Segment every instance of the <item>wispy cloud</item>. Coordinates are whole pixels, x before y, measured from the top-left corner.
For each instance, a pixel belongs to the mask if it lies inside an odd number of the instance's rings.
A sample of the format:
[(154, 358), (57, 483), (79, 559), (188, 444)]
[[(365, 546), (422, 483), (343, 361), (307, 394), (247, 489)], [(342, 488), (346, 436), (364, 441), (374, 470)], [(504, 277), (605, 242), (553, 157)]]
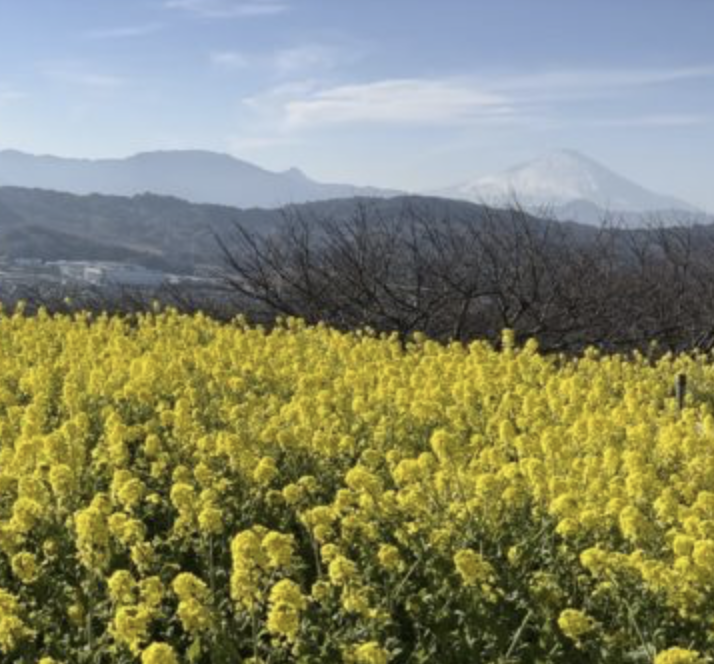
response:
[(589, 121), (588, 124), (599, 127), (626, 128), (656, 128), (679, 127), (694, 127), (712, 124), (714, 117), (701, 114), (681, 113), (671, 113), (669, 114), (658, 114), (613, 118), (602, 118)]
[(241, 52), (235, 51), (213, 51), (209, 57), (210, 61), (213, 66), (225, 69), (232, 70), (244, 69), (252, 65), (253, 59), (249, 56)]
[[(687, 68), (568, 70), (536, 72), (530, 75), (494, 75), (475, 77), (414, 78), (388, 79), (359, 83), (328, 86), (315, 84), (297, 89), (281, 86), (244, 100), (247, 105), (262, 113), (280, 118), (283, 129), (289, 131), (326, 125), (369, 123), (434, 126), (539, 124), (549, 126), (563, 115), (563, 103), (577, 104), (594, 99), (607, 100), (630, 94), (638, 88), (671, 86), (682, 82), (714, 78), (714, 66), (707, 65)], [(651, 126), (680, 126), (701, 122), (701, 118), (691, 113), (662, 114), (609, 120)]]
[(93, 29), (84, 33), (85, 38), (95, 40), (129, 39), (150, 36), (159, 32), (164, 28), (163, 24), (159, 23), (149, 23), (141, 25), (123, 26)]
[(284, 119), (284, 105), (287, 99), (301, 98), (317, 88), (317, 82), (310, 79), (291, 81), (275, 86), (259, 96), (242, 100), (242, 106), (251, 117), (240, 123), (235, 132), (226, 138), (232, 152), (254, 152), (276, 148), (298, 145), (303, 141), (303, 137), (286, 126)]
[(228, 143), (231, 151), (236, 152), (253, 151), (280, 147), (300, 145), (302, 141), (296, 137), (276, 134), (270, 135), (251, 135), (249, 136), (235, 135), (228, 137)]
[(477, 121), (500, 122), (510, 122), (514, 115), (514, 110), (507, 97), (478, 88), (458, 79), (392, 79), (363, 84), (345, 85), (320, 89), (314, 88), (300, 96), (291, 96), (291, 89), (285, 86), (266, 95), (244, 100), (250, 107), (260, 108), (273, 103), (280, 104), (285, 127), (294, 129), (314, 126), (353, 123), (418, 124), (424, 125), (461, 124)]
[(664, 86), (696, 80), (714, 78), (714, 65), (707, 64), (698, 66), (671, 68), (634, 68), (588, 69), (567, 69), (536, 72), (526, 75), (503, 75), (486, 77), (479, 82), (490, 89), (512, 95), (525, 96), (530, 100), (573, 101), (595, 98), (606, 98), (632, 92), (642, 88)]
[(344, 59), (339, 49), (319, 44), (307, 44), (277, 51), (272, 58), (272, 64), (279, 74), (292, 74), (299, 71), (306, 70), (326, 69), (331, 67)]
[(265, 53), (248, 52), (232, 50), (210, 52), (209, 59), (213, 66), (227, 70), (240, 70), (250, 67), (264, 70), (273, 76), (282, 77), (292, 77), (303, 72), (309, 72), (311, 76), (319, 72), (324, 72), (358, 61), (362, 53), (355, 47), (340, 45), (339, 46), (319, 43), (306, 43)]
[(50, 65), (44, 68), (44, 73), (50, 80), (61, 83), (84, 88), (95, 91), (102, 92), (111, 92), (125, 87), (130, 83), (127, 79), (122, 77), (97, 71), (82, 66), (71, 64), (73, 65)]
[(242, 18), (277, 15), (289, 11), (289, 3), (283, 0), (165, 0), (164, 6), (169, 9), (183, 10), (205, 18)]
[(27, 95), (24, 93), (14, 89), (6, 89), (0, 88), (0, 107), (4, 107), (26, 99)]

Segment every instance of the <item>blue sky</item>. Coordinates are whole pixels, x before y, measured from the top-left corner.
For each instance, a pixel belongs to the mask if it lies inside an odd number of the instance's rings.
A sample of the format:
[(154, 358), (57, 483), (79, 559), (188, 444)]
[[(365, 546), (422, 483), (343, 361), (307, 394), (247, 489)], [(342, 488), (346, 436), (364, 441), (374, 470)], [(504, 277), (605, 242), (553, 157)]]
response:
[(577, 149), (648, 186), (714, 210), (714, 3), (709, 0), (0, 0), (0, 147), (80, 157), (122, 156), (151, 149), (200, 148), (223, 151), (275, 170), (297, 166), (316, 179), (426, 190), (487, 174), (562, 147)]

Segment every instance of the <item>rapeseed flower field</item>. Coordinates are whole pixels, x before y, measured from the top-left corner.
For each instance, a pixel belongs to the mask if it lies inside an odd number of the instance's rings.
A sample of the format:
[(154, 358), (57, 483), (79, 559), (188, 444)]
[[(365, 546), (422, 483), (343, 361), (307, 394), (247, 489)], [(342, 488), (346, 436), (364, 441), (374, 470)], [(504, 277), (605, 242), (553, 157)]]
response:
[[(0, 661), (34, 664), (116, 663), (271, 663), (651, 662), (670, 664), (705, 662), (714, 648), (714, 363), (706, 356), (666, 356), (655, 362), (640, 356), (602, 356), (591, 350), (578, 359), (539, 354), (534, 341), (516, 349), (508, 332), (499, 351), (484, 343), (441, 345), (417, 336), (407, 343), (368, 331), (345, 333), (288, 319), (269, 331), (243, 322), (220, 323), (201, 316), (158, 311), (136, 316), (0, 314)], [(675, 375), (685, 373), (691, 387), (683, 410), (671, 395)]]

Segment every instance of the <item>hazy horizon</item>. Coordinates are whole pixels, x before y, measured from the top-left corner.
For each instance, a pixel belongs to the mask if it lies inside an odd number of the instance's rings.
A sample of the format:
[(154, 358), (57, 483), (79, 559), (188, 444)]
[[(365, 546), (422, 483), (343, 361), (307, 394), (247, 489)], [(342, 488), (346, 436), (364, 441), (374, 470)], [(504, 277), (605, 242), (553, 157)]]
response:
[(134, 0), (88, 3), (77, 0), (26, 0), (22, 3), (0, 2), (0, 149), (83, 158), (116, 158), (159, 149), (196, 149), (223, 152), (278, 172), (296, 166), (317, 180), (423, 191), (497, 172), (560, 148), (576, 149), (653, 190), (678, 197), (707, 210), (714, 210), (714, 194), (707, 177), (714, 169), (714, 50), (708, 32), (714, 18), (714, 5), (696, 0), (574, 3), (565, 0), (488, 2), (460, 0), (331, 3), (317, 0)]

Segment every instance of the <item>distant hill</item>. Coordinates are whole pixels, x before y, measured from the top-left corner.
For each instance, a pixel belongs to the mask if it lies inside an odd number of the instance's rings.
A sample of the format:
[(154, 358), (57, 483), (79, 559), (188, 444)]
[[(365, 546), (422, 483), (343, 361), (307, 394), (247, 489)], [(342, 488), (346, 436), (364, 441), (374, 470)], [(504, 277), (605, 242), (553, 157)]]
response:
[[(257, 233), (268, 233), (284, 222), (286, 210), (256, 208), (244, 210), (223, 206), (190, 203), (176, 198), (146, 194), (129, 197), (98, 195), (83, 196), (46, 190), (0, 186), (0, 258), (40, 258), (44, 260), (114, 260), (129, 261), (149, 267), (181, 273), (193, 273), (197, 269), (222, 264), (222, 257), (215, 236), (230, 237), (236, 223)], [(289, 206), (288, 214), (301, 216), (310, 223), (323, 219), (344, 220), (351, 218), (360, 206), (367, 209), (374, 218), (398, 218), (414, 210), (425, 219), (448, 219), (474, 221), (485, 218), (486, 208), (468, 202), (416, 196), (402, 196), (388, 199), (367, 197), (339, 199)], [(531, 224), (543, 223), (533, 217)]]
[(0, 151), (0, 186), (9, 186), (48, 189), (82, 195), (97, 194), (131, 196), (147, 193), (181, 198), (192, 202), (217, 204), (244, 208), (253, 207), (275, 208), (290, 204), (356, 196), (384, 197), (398, 195), (396, 191), (342, 184), (319, 183), (295, 168), (282, 172), (273, 172), (225, 154), (194, 150), (147, 152), (123, 159), (71, 159), (52, 156), (38, 156), (12, 150)]
[(704, 213), (688, 203), (677, 198), (656, 193), (612, 171), (589, 157), (572, 150), (560, 150), (497, 174), (478, 178), (434, 192), (440, 195), (495, 206), (507, 206), (515, 201), (534, 212), (547, 210), (560, 219), (567, 219), (591, 225), (599, 225), (605, 217), (617, 220), (630, 227), (644, 226), (654, 221), (668, 225), (709, 221)]
[[(236, 224), (260, 234), (270, 233), (282, 224), (287, 216), (299, 216), (314, 227), (321, 220), (346, 220), (363, 210), (371, 220), (417, 218), (429, 224), (447, 220), (478, 224), (489, 218), (498, 227), (508, 214), (481, 205), (459, 200), (419, 196), (400, 196), (386, 199), (365, 197), (338, 199), (296, 205), (281, 209), (240, 209), (224, 206), (191, 203), (177, 198), (145, 194), (129, 197), (98, 195), (83, 196), (46, 190), (0, 186), (0, 258), (39, 258), (45, 260), (113, 260), (130, 262), (161, 270), (187, 274), (222, 265), (223, 258), (215, 236), (230, 239)], [(563, 221), (574, 241), (587, 243), (597, 236), (597, 228), (583, 224)], [(532, 229), (542, 228), (548, 221), (535, 215), (526, 215), (525, 221)], [(714, 226), (697, 226), (700, 237), (714, 235)]]
[(215, 265), (219, 260), (214, 233), (225, 234), (236, 221), (249, 227), (271, 227), (279, 222), (281, 215), (277, 210), (241, 210), (220, 206), (193, 204), (179, 199), (148, 194), (131, 197), (96, 195), (83, 196), (46, 190), (9, 187), (0, 187), (0, 256), (7, 258), (40, 258), (44, 260), (125, 260), (159, 269), (188, 273), (203, 265)]
[(158, 268), (169, 269), (170, 263), (154, 253), (134, 250), (124, 247), (100, 242), (70, 234), (56, 231), (43, 227), (29, 224), (24, 226), (0, 230), (0, 258), (34, 258), (46, 261), (65, 260), (116, 261), (150, 265)]

